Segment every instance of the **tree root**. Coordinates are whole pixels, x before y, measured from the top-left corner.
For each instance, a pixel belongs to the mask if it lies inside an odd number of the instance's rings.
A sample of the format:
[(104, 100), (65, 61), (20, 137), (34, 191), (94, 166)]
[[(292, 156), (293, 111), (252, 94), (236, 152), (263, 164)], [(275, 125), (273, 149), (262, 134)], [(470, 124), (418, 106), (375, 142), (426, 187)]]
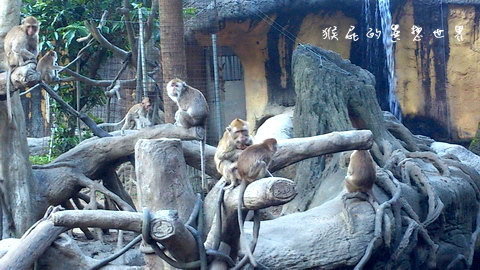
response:
[(98, 191), (102, 193), (106, 196), (111, 198), (117, 205), (121, 210), (126, 211), (135, 211), (128, 203), (123, 200), (117, 195), (104, 187), (102, 184), (94, 182), (94, 181), (83, 175), (77, 175), (77, 176), (79, 184), (83, 186), (83, 187), (87, 187), (91, 189), (92, 190)]
[(381, 204), (378, 209), (375, 216), (375, 223), (374, 236), (368, 245), (364, 254), (359, 263), (355, 266), (354, 270), (361, 270), (369, 260), (373, 253), (374, 249), (381, 245), (382, 231), (382, 226), (383, 216), (386, 208), (390, 206), (399, 200), (401, 193), (401, 188), (397, 188), (392, 198), (389, 200)]
[[(436, 167), (441, 175), (449, 174), (449, 170), (446, 163), (442, 162), (438, 157), (429, 154), (409, 155), (399, 151), (394, 153), (388, 163), (392, 170), (396, 170), (399, 166), (404, 167), (400, 170), (402, 182), (396, 179), (392, 171), (385, 169), (378, 172), (376, 184), (378, 186), (391, 196), (391, 199), (382, 203), (378, 208), (375, 218), (375, 225), (374, 236), (368, 245), (363, 256), (354, 269), (363, 269), (377, 248), (383, 244), (388, 248), (393, 251), (387, 264), (385, 269), (394, 269), (399, 266), (399, 263), (405, 261), (418, 244), (419, 236), (427, 246), (428, 256), (425, 262), (429, 268), (436, 268), (436, 254), (438, 246), (431, 238), (426, 227), (437, 219), (441, 215), (443, 208), (443, 204), (419, 166), (414, 162), (412, 158), (427, 158), (436, 162)], [(407, 200), (401, 196), (402, 185), (407, 185), (413, 182), (428, 199), (429, 207), (425, 220), (421, 222), (419, 217)], [(477, 223), (478, 228), (472, 236), (472, 240), (476, 239), (480, 233), (480, 214)], [(405, 231), (401, 229), (406, 226)], [(393, 163), (392, 159), (397, 159)]]
[(428, 199), (428, 212), (426, 217), (423, 222), (424, 226), (427, 226), (436, 220), (441, 213), (444, 207), (443, 203), (436, 193), (434, 189), (418, 165), (413, 162), (409, 161), (405, 163), (406, 171), (406, 175), (409, 175), (414, 181), (416, 185), (423, 194), (427, 195)]
[(409, 152), (411, 153), (406, 153), (407, 158), (419, 158), (423, 159), (430, 160), (432, 163), (437, 169), (441, 175), (446, 177), (450, 176), (450, 172), (446, 163), (434, 153), (432, 152)]

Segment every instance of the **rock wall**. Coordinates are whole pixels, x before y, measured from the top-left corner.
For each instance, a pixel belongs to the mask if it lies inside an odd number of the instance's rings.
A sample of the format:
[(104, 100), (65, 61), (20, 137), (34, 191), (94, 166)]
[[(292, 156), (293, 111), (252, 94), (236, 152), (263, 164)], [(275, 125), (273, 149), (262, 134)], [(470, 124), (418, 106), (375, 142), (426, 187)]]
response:
[[(473, 6), (457, 5), (428, 5), (408, 0), (403, 6), (398, 9), (395, 16), (401, 32), (407, 34), (396, 45), (397, 95), (401, 103), (402, 110), (405, 116), (405, 124), (416, 133), (421, 133), (442, 139), (465, 139), (472, 138), (475, 134), (480, 117), (478, 113), (478, 105), (480, 101), (479, 81), (476, 75), (480, 70), (478, 63), (480, 59), (478, 23), (480, 18), (480, 9)], [(413, 25), (417, 25), (423, 28), (423, 36), (421, 41), (416, 42), (411, 39), (412, 35), (408, 35)], [(456, 39), (455, 26), (463, 26), (463, 40)], [(445, 30), (443, 39), (434, 38), (431, 33), (437, 29)]]
[[(293, 87), (293, 80), (291, 76), (291, 60), (293, 51), (299, 43), (306, 43), (333, 50), (339, 53), (345, 58), (349, 58), (350, 54), (351, 41), (343, 38), (347, 33), (350, 25), (356, 25), (356, 20), (339, 11), (319, 11), (311, 14), (297, 13), (279, 14), (267, 17), (263, 14), (251, 19), (239, 21), (227, 21), (224, 26), (218, 33), (218, 46), (230, 46), (240, 59), (243, 67), (246, 99), (247, 119), (250, 123), (258, 123), (267, 114), (269, 109), (266, 105), (294, 106), (295, 94)], [(329, 40), (324, 38), (321, 29), (337, 26), (338, 40)], [(197, 34), (197, 39), (203, 46), (209, 46), (211, 42), (208, 35)]]
[[(480, 100), (480, 82), (476, 75), (480, 70), (480, 49), (479, 36), (480, 12), (479, 1), (448, 1), (441, 5), (436, 1), (407, 1), (391, 1), (394, 7), (393, 22), (400, 24), (401, 38), (395, 45), (396, 72), (397, 78), (397, 93), (404, 115), (405, 123), (414, 133), (426, 135), (439, 139), (468, 140), (474, 136), (480, 119), (478, 107)], [(291, 11), (296, 7), (278, 9), (275, 13), (268, 13), (255, 12), (246, 19), (226, 20), (218, 33), (220, 46), (230, 46), (240, 58), (244, 69), (247, 118), (252, 124), (261, 123), (262, 118), (269, 115), (268, 111), (270, 106), (293, 106), (295, 98), (291, 75), (291, 54), (299, 43), (310, 44), (337, 52), (343, 57), (377, 75), (377, 95), (380, 105), (385, 109), (387, 88), (385, 78), (384, 55), (381, 43), (370, 44), (375, 55), (367, 52), (363, 11), (361, 5), (348, 9), (340, 5), (318, 6)], [(413, 41), (411, 32), (413, 24), (423, 27), (421, 41)], [(325, 38), (323, 29), (337, 26), (338, 40)], [(345, 38), (350, 26), (354, 26), (360, 40), (355, 42)], [(455, 27), (459, 25), (463, 26), (463, 40), (459, 42), (455, 36)], [(198, 35), (198, 39), (203, 41), (203, 45), (210, 45), (209, 35)], [(437, 29), (441, 29), (445, 38), (437, 39), (431, 34)]]

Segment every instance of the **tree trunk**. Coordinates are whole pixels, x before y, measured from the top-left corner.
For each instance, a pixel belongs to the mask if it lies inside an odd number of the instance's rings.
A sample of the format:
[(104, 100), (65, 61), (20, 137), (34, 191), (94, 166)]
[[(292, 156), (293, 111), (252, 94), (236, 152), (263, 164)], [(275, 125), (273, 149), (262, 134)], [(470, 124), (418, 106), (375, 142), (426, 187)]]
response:
[[(11, 123), (9, 123), (7, 111), (6, 92), (6, 71), (0, 75), (0, 195), (3, 206), (4, 213), (0, 223), (7, 224), (0, 233), (2, 233), (1, 238), (12, 236), (21, 236), (36, 220), (37, 217), (32, 210), (36, 208), (36, 202), (34, 199), (34, 185), (32, 171), (29, 159), (29, 152), (26, 134), (25, 117), (20, 100), (19, 91), (11, 92), (11, 101), (13, 118)], [(12, 90), (17, 87), (17, 89), (37, 80), (39, 76), (30, 64), (17, 68), (12, 74)]]
[(6, 70), (6, 66), (4, 64), (4, 39), (9, 30), (14, 26), (19, 24), (20, 20), (20, 9), (22, 4), (22, 0), (0, 0), (0, 61), (0, 65), (2, 70)]
[[(176, 209), (178, 212), (177, 222), (186, 222), (195, 204), (195, 197), (191, 184), (187, 181), (186, 174), (186, 165), (183, 153), (181, 141), (177, 139), (160, 139), (158, 140), (139, 140), (135, 147), (135, 158), (138, 162), (136, 168), (139, 201), (142, 208), (147, 207), (151, 211), (155, 211), (163, 209)], [(195, 242), (193, 237), (190, 233), (184, 234), (190, 238), (180, 242), (174, 241), (173, 250), (169, 248), (171, 252), (178, 249), (182, 252), (173, 252), (172, 254), (178, 260), (185, 262), (193, 261), (198, 259), (198, 251), (196, 245), (188, 245), (189, 248), (177, 244), (181, 243), (187, 244)], [(145, 254), (145, 260), (147, 265), (147, 269), (159, 269), (163, 264), (168, 270), (168, 266), (156, 254)]]
[(163, 72), (164, 88), (163, 95), (165, 118), (166, 123), (174, 123), (174, 115), (177, 108), (174, 102), (167, 95), (165, 87), (169, 80), (176, 78), (187, 80), (186, 75), (187, 76), (184, 36), (184, 30), (182, 0), (159, 0), (159, 6), (160, 32), (161, 61), (163, 65)]

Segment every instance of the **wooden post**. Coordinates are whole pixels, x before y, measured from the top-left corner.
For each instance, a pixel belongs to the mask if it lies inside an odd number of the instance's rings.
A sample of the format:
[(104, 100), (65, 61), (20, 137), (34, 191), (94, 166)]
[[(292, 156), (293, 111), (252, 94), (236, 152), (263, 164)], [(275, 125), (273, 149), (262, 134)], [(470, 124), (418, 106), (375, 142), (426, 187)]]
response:
[[(139, 140), (135, 146), (135, 158), (137, 162), (136, 171), (139, 201), (141, 208), (146, 207), (153, 211), (172, 209), (178, 210), (178, 217), (176, 222), (186, 222), (194, 206), (196, 198), (191, 185), (186, 178), (186, 163), (183, 154), (181, 141), (177, 139), (159, 139), (155, 140)], [(183, 246), (181, 252), (175, 252), (176, 259), (183, 262), (190, 262), (198, 259), (198, 254), (196, 245)], [(160, 258), (153, 254), (145, 254), (146, 269), (168, 269), (168, 267)], [(182, 243), (194, 243), (193, 236), (189, 234), (184, 234), (188, 238)]]

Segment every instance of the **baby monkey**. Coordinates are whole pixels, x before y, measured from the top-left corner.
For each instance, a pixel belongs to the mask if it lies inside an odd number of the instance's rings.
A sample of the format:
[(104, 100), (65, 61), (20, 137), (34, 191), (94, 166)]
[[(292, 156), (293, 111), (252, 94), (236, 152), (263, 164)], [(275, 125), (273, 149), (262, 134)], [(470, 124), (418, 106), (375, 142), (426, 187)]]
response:
[(153, 125), (148, 118), (148, 114), (152, 108), (151, 102), (149, 97), (144, 97), (141, 103), (136, 104), (131, 107), (125, 116), (120, 122), (116, 123), (104, 123), (97, 126), (102, 127), (108, 127), (117, 126), (124, 123), (121, 129), (122, 137), (125, 133), (124, 132), (125, 129), (132, 129), (134, 128), (139, 129)]
[(270, 138), (259, 144), (255, 144), (248, 147), (239, 155), (237, 163), (237, 172), (240, 179), (241, 180), (239, 194), (237, 210), (238, 212), (238, 221), (240, 232), (240, 244), (245, 256), (248, 256), (252, 265), (256, 268), (257, 264), (255, 258), (254, 258), (251, 250), (249, 244), (247, 244), (243, 228), (244, 222), (241, 210), (244, 204), (243, 198), (247, 186), (258, 179), (263, 177), (268, 173), (268, 168), (271, 164), (273, 155), (277, 152), (277, 140), (273, 138)]
[(58, 79), (57, 72), (55, 71), (61, 68), (56, 65), (57, 58), (57, 54), (54, 50), (50, 50), (38, 61), (37, 68), (36, 68), (38, 72), (40, 72), (42, 80), (47, 83), (51, 83), (57, 81)]

